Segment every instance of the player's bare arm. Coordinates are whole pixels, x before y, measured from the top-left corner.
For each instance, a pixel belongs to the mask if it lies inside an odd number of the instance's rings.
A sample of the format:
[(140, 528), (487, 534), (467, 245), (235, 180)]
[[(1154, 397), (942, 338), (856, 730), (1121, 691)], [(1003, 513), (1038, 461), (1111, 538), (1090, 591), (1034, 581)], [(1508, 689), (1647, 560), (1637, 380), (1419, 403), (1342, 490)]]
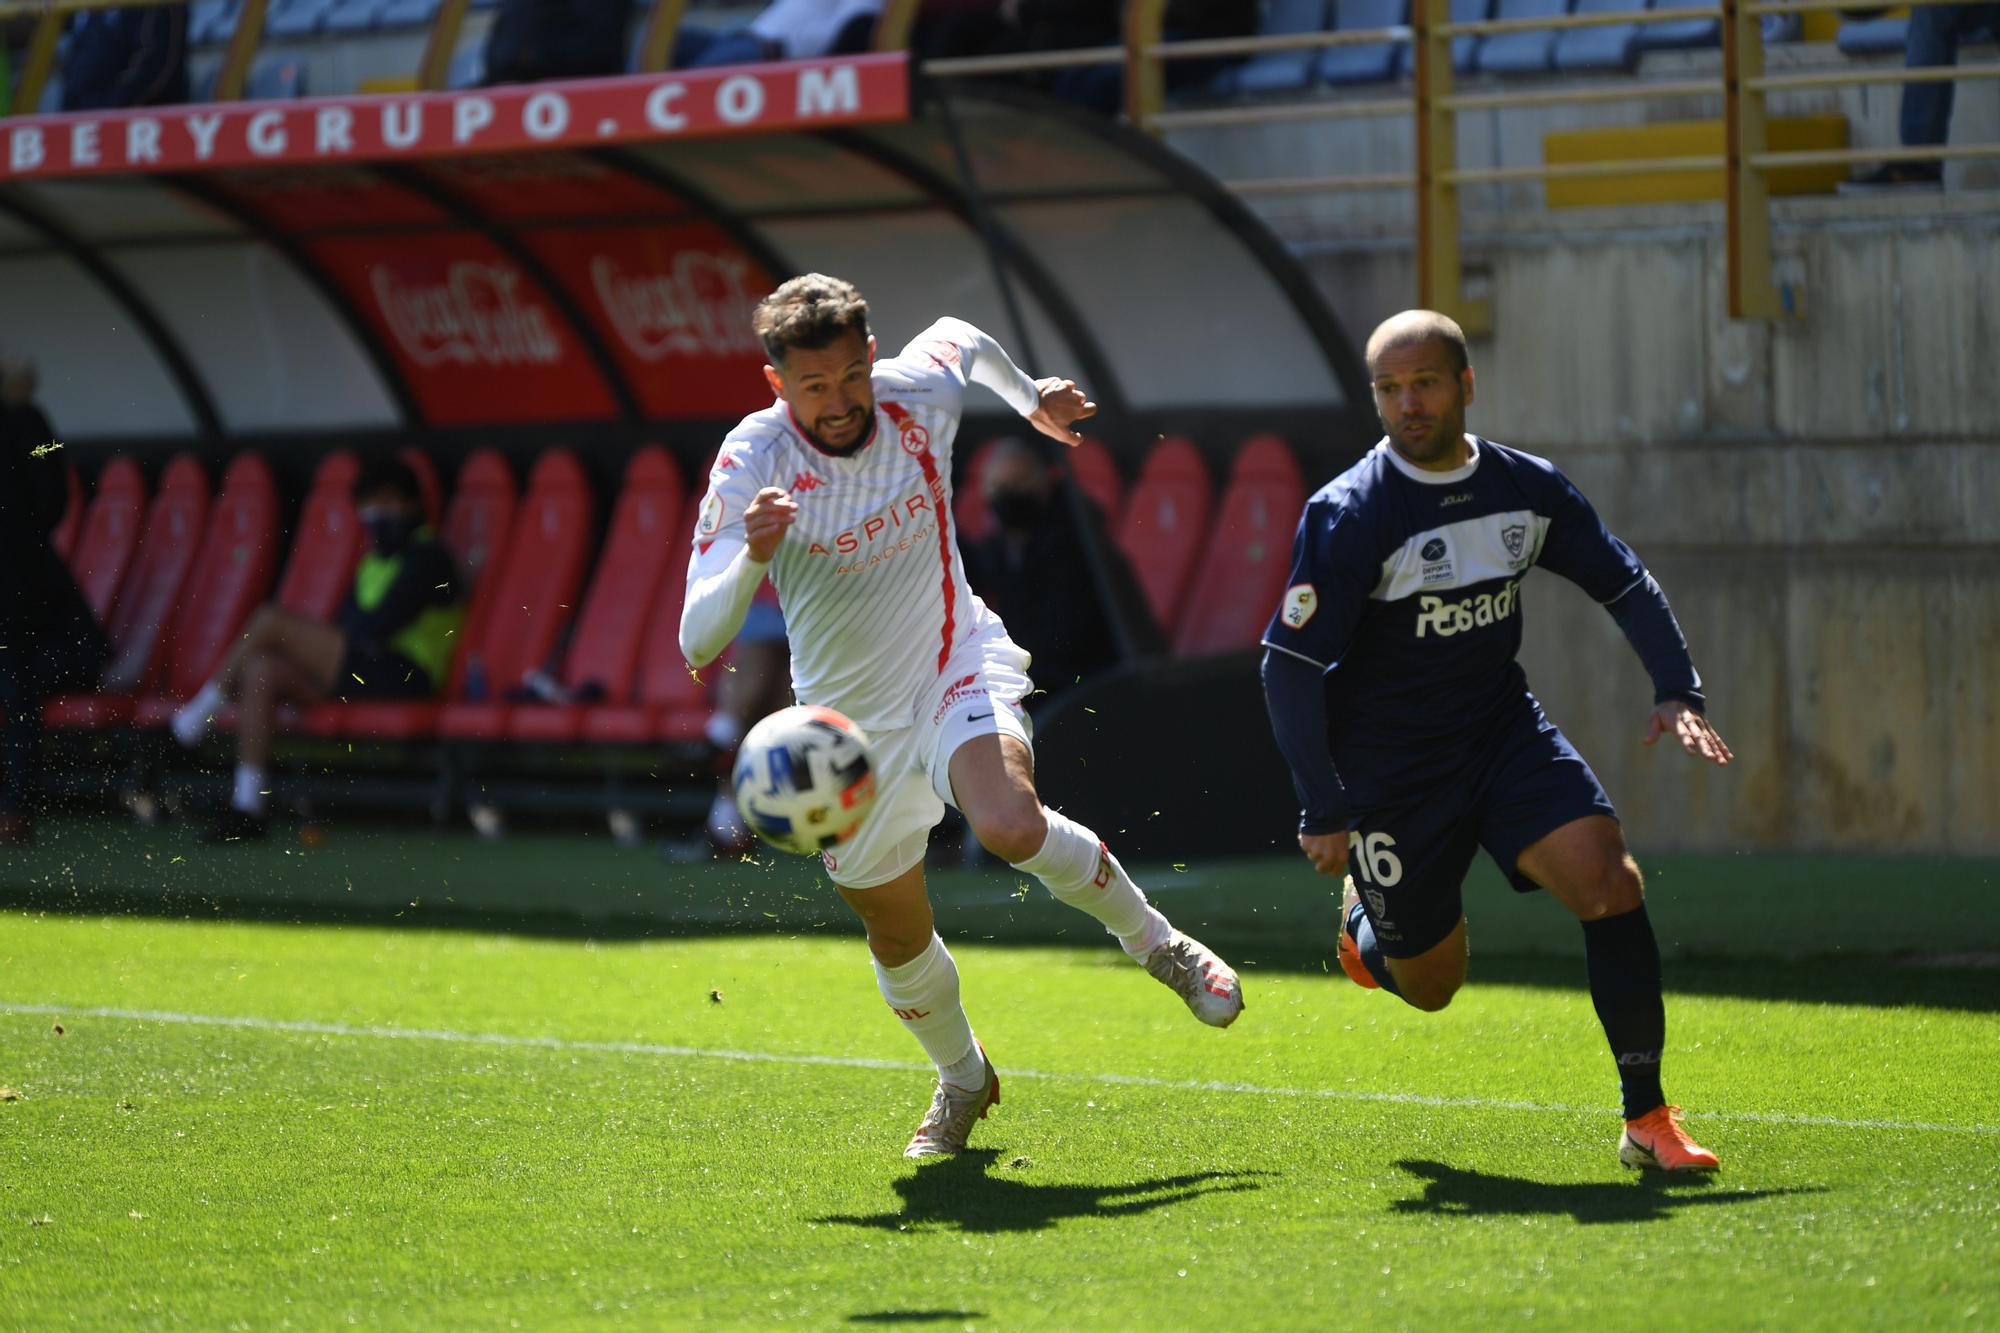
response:
[(1345, 874), (1348, 860), (1349, 836), (1346, 830), (1325, 834), (1298, 834), (1299, 846), (1318, 873), (1337, 877)]
[(798, 504), (785, 490), (775, 487), (765, 487), (760, 490), (744, 512), (745, 534), (751, 559), (761, 564), (771, 561), (784, 534), (797, 520)]
[(1679, 740), (1683, 748), (1689, 755), (1723, 765), (1731, 762), (1733, 754), (1723, 739), (1706, 717), (1684, 701), (1670, 700), (1657, 706), (1649, 717), (1643, 745), (1653, 746), (1664, 736), (1670, 734)]
[(1040, 397), (1040, 407), (1026, 419), (1040, 432), (1073, 448), (1080, 441), (1074, 424), (1095, 414), (1097, 406), (1071, 379), (1052, 377), (1035, 381)]

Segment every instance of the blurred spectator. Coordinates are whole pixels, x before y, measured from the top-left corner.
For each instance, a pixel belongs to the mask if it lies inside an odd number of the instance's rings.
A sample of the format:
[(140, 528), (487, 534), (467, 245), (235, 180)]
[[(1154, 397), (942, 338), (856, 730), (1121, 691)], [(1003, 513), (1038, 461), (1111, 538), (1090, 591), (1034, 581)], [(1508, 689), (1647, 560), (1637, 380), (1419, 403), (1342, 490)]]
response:
[(30, 840), (43, 698), (57, 691), (92, 688), (108, 655), (108, 645), (66, 566), (49, 544), (49, 534), (61, 518), (66, 493), (64, 460), (47, 418), (34, 403), (35, 371), (25, 360), (0, 361), (0, 559), (6, 572), (0, 579), (0, 845), (14, 845)]
[(788, 639), (784, 617), (773, 586), (767, 578), (760, 586), (716, 683), (716, 709), (705, 725), (705, 739), (714, 754), (718, 783), (703, 829), (682, 842), (670, 843), (661, 849), (672, 861), (691, 862), (719, 854), (733, 856), (749, 851), (755, 837), (741, 819), (734, 800), (733, 773), (736, 752), (744, 735), (760, 718), (791, 704)]
[(951, 58), (1015, 52), (1024, 48), (1026, 38), (1020, 22), (1021, 0), (926, 0), (920, 9), (913, 38), (913, 47), (923, 59)]
[[(1959, 5), (1940, 4), (1911, 7), (1906, 27), (1906, 67), (1919, 68), (1957, 65), (1960, 42), (1982, 33), (2000, 36), (2000, 3)], [(1948, 142), (1955, 86), (1951, 81), (1906, 83), (1901, 93), (1900, 142), (1909, 148), (1941, 146)], [(1890, 162), (1856, 180), (1842, 183), (1842, 192), (1869, 192), (1900, 189), (1940, 189), (1944, 167), (1941, 160)]]
[(186, 61), (189, 14), (185, 4), (82, 11), (74, 17), (63, 67), (61, 110), (68, 111), (167, 105), (188, 101), (189, 89)]
[(677, 36), (673, 63), (676, 68), (710, 67), (859, 53), (871, 49), (874, 28), (882, 10), (882, 0), (774, 0), (745, 27), (717, 32), (686, 30)]
[(485, 48), (485, 83), (490, 85), (613, 75), (624, 72), (627, 57), (628, 29), (632, 8), (623, 0), (501, 0)]
[[(1116, 0), (1019, 0), (1026, 47), (1033, 50), (1080, 49), (1123, 42), (1122, 5)], [(1163, 36), (1169, 42), (1252, 35), (1256, 29), (1258, 5), (1252, 0), (1170, 0), (1163, 19)], [(1110, 116), (1122, 110), (1124, 97), (1124, 68), (1120, 63), (1057, 71), (1047, 84), (1052, 93)], [(1164, 79), (1169, 93), (1205, 83), (1232, 61), (1232, 57), (1167, 61)]]
[(358, 474), (351, 494), (370, 545), (356, 569), (352, 587), (332, 626), (270, 604), (259, 609), (213, 680), (176, 713), (171, 726), (176, 739), (190, 747), (200, 743), (225, 701), (237, 704), (237, 763), (230, 806), (206, 835), (210, 842), (261, 837), (266, 831), (265, 800), (276, 711), (280, 704), (315, 702), (335, 695), (347, 699), (415, 698), (433, 695), (445, 681), (462, 612), (452, 558), (424, 523), (422, 494), (416, 475), (400, 460), (385, 458), (368, 463)]
[[(1072, 521), (1054, 475), (1033, 447), (1009, 438), (994, 446), (979, 480), (996, 524), (987, 537), (962, 547), (968, 581), (975, 593), (1006, 622), (1012, 637), (1032, 655), (1031, 675), (1038, 689), (1030, 708), (1042, 706), (1073, 684), (1118, 662), (1119, 651), (1111, 609), (1104, 605), (1083, 536)], [(1157, 639), (1129, 566), (1104, 532), (1100, 513), (1088, 502), (1083, 506), (1096, 528), (1096, 552), (1109, 563), (1110, 583), (1124, 608), (1143, 622), (1143, 639)]]

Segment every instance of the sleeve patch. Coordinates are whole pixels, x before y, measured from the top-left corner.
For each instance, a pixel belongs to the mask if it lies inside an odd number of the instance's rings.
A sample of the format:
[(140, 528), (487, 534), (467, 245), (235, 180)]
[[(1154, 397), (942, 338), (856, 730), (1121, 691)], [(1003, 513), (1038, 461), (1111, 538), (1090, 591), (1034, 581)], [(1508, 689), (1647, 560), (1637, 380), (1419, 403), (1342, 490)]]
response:
[(698, 529), (701, 536), (712, 538), (721, 528), (724, 516), (724, 504), (721, 494), (715, 489), (711, 487), (701, 504)]
[(1298, 584), (1287, 589), (1284, 595), (1280, 614), (1280, 618), (1285, 625), (1294, 630), (1303, 629), (1317, 611), (1317, 596), (1315, 588), (1310, 584)]

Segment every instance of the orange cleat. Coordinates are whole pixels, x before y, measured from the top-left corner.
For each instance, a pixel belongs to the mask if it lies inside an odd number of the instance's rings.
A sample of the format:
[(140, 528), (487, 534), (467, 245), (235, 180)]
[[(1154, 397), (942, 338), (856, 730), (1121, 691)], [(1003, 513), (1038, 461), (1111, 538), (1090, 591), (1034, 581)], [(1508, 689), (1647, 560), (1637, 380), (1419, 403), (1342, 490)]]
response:
[(1692, 1140), (1679, 1124), (1683, 1112), (1679, 1106), (1663, 1105), (1643, 1116), (1625, 1122), (1618, 1149), (1621, 1162), (1630, 1167), (1657, 1169), (1672, 1172), (1718, 1169), (1719, 1161), (1715, 1154)]
[(1338, 960), (1349, 979), (1363, 988), (1379, 989), (1380, 985), (1360, 958), (1354, 941), (1347, 929), (1347, 922), (1354, 906), (1358, 901), (1358, 892), (1350, 875), (1345, 880), (1341, 907), (1337, 925), (1338, 946), (1337, 953)]

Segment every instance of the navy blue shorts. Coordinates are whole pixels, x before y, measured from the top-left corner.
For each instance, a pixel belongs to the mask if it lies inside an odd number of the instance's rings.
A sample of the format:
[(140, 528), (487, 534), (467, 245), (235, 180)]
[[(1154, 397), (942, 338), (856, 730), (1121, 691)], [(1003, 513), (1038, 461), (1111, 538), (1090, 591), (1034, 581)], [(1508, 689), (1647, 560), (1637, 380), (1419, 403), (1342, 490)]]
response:
[(1616, 818), (1616, 811), (1593, 771), (1559, 730), (1533, 706), (1489, 742), (1466, 757), (1461, 780), (1441, 784), (1417, 797), (1364, 810), (1351, 827), (1349, 869), (1385, 956), (1412, 958), (1443, 942), (1463, 917), (1461, 886), (1476, 851), (1482, 846), (1521, 893), (1539, 888), (1515, 868), (1522, 850), (1561, 826), (1593, 814)]

